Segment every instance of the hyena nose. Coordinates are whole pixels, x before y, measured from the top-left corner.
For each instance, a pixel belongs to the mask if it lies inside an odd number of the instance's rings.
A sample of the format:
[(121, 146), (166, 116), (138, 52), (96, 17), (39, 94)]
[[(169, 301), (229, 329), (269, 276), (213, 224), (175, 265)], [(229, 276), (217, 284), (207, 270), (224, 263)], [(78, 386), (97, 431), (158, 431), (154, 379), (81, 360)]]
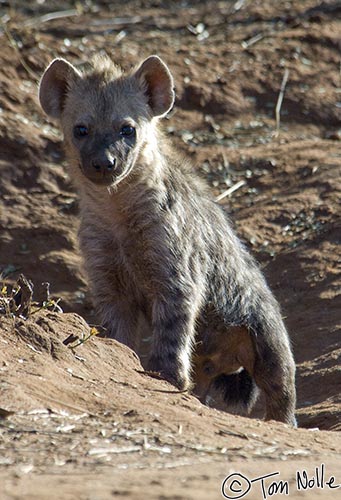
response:
[(109, 173), (113, 171), (115, 167), (116, 163), (116, 159), (113, 157), (107, 157), (103, 159), (96, 159), (92, 161), (92, 165), (94, 169), (98, 172), (106, 173), (109, 172)]

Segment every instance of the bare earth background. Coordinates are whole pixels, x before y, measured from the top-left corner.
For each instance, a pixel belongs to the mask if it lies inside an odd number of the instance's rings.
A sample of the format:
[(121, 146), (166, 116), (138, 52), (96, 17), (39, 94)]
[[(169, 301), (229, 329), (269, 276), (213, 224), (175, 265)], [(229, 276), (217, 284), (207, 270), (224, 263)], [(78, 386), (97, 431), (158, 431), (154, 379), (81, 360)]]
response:
[[(340, 276), (339, 272), (341, 131), (340, 60), (341, 7), (338, 1), (295, 0), (205, 1), (163, 2), (159, 0), (83, 2), (31, 1), (0, 1), (0, 270), (3, 284), (12, 285), (22, 272), (35, 283), (35, 300), (43, 299), (42, 282), (49, 281), (53, 298), (60, 298), (65, 314), (43, 311), (26, 320), (0, 317), (0, 408), (13, 412), (0, 420), (0, 499), (104, 499), (114, 497), (139, 499), (220, 499), (222, 480), (235, 470), (250, 479), (275, 472), (280, 474), (264, 481), (266, 494), (273, 479), (289, 481), (290, 498), (340, 498), (340, 489), (319, 488), (315, 482), (311, 491), (297, 492), (296, 471), (306, 470), (310, 478), (315, 476), (315, 468), (325, 464), (327, 481), (331, 474), (341, 483), (340, 460), (341, 398)], [(77, 198), (64, 164), (59, 130), (43, 116), (37, 101), (37, 80), (52, 57), (63, 56), (78, 65), (97, 52), (105, 52), (126, 69), (155, 52), (170, 66), (176, 81), (177, 103), (163, 127), (176, 146), (192, 159), (217, 196), (231, 186), (241, 186), (221, 202), (232, 216), (239, 234), (259, 260), (283, 309), (297, 361), (298, 419), (300, 429), (294, 431), (281, 424), (237, 417), (202, 406), (193, 396), (169, 392), (174, 389), (165, 382), (143, 375), (136, 355), (114, 341), (96, 337), (72, 351), (61, 342), (68, 336), (89, 334), (89, 328), (80, 315), (92, 324), (96, 323), (77, 246)], [(280, 134), (275, 138), (275, 108), (285, 69), (290, 70), (281, 111)], [(258, 480), (245, 498), (258, 500), (265, 497)]]

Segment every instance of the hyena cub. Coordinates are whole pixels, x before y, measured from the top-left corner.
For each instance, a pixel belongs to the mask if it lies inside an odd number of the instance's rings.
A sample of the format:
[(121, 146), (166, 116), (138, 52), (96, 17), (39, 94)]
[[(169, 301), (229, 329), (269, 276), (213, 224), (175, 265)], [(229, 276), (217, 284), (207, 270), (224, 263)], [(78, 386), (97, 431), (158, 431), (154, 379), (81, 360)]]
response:
[(259, 268), (235, 235), (224, 212), (211, 198), (202, 183), (184, 161), (172, 151), (158, 129), (157, 121), (172, 108), (174, 102), (173, 79), (167, 67), (159, 57), (151, 56), (126, 75), (108, 59), (98, 59), (83, 73), (63, 59), (55, 59), (46, 70), (40, 84), (40, 103), (49, 116), (60, 120), (72, 177), (79, 191), (81, 219), (80, 242), (96, 308), (109, 335), (133, 348), (137, 348), (137, 328), (141, 317), (148, 324), (153, 337), (148, 364), (149, 369), (157, 372), (180, 389), (189, 388), (191, 376), (191, 356), (196, 337), (214, 336), (216, 328), (227, 331), (232, 326), (247, 327), (252, 341), (252, 365), (244, 367), (266, 396), (266, 418), (295, 424), (295, 367), (287, 333), (277, 303), (269, 289)]

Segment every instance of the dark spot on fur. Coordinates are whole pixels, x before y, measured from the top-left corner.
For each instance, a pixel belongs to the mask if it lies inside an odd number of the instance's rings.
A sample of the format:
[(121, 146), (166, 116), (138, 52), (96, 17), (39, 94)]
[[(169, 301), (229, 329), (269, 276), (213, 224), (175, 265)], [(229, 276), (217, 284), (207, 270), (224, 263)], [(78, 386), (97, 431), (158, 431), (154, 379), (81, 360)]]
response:
[(167, 331), (174, 331), (178, 329), (179, 325), (186, 325), (188, 321), (188, 314), (179, 312), (181, 313), (176, 313), (166, 320), (164, 324), (164, 329)]

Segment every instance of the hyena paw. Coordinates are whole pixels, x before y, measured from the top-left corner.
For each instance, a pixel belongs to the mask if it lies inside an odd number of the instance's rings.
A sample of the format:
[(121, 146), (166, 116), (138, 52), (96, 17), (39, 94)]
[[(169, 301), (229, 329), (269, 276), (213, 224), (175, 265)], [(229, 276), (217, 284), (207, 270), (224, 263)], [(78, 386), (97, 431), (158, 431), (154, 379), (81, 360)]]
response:
[(268, 398), (266, 402), (266, 409), (265, 420), (275, 420), (283, 422), (293, 427), (297, 427), (297, 423), (295, 415), (295, 395), (294, 391), (290, 396), (286, 395), (280, 399)]
[(185, 390), (190, 388), (190, 377), (184, 368), (180, 364), (174, 365), (167, 364), (163, 360), (159, 358), (151, 357), (148, 363), (147, 367), (148, 371), (159, 373), (161, 377), (169, 382), (180, 390)]

